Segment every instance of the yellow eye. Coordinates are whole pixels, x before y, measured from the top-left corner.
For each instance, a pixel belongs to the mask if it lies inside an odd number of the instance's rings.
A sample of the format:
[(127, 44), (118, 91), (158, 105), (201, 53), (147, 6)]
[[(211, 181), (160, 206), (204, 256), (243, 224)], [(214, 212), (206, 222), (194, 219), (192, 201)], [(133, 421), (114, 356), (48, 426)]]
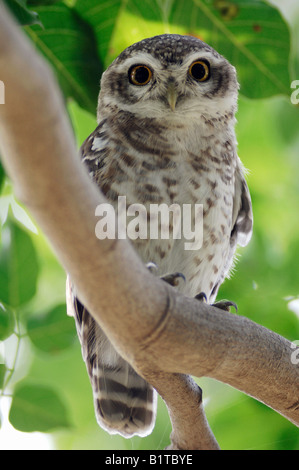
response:
[(189, 68), (189, 75), (194, 79), (200, 82), (204, 82), (210, 78), (210, 66), (208, 61), (204, 60), (198, 60), (194, 62), (193, 62)]
[(152, 77), (152, 72), (150, 68), (144, 65), (134, 65), (136, 66), (132, 66), (129, 70), (129, 79), (131, 83), (138, 86), (142, 86), (148, 84)]

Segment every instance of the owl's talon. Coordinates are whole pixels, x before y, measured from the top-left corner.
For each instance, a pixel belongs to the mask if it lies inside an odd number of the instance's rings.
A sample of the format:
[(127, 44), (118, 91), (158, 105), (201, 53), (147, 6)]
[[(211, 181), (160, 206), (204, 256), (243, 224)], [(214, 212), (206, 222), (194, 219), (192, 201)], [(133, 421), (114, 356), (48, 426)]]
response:
[[(228, 300), (222, 300), (217, 302), (216, 301), (213, 305), (212, 303), (211, 306), (230, 312), (230, 307), (234, 307), (237, 313), (238, 309), (237, 304), (233, 302)], [(196, 299), (205, 303), (207, 303), (207, 297), (205, 293), (203, 292), (201, 292), (195, 296), (195, 300)]]
[[(175, 272), (175, 273), (168, 274), (160, 277), (160, 279), (161, 279), (166, 282), (170, 285), (174, 287), (178, 286), (180, 278), (181, 279), (183, 279), (185, 283), (186, 282), (186, 278), (183, 274), (179, 272)], [(157, 275), (158, 271), (158, 267), (154, 262), (150, 262), (146, 264), (146, 267), (152, 274)]]
[(234, 308), (237, 314), (238, 308), (236, 304), (237, 303), (227, 300), (222, 300), (217, 302), (211, 305), (214, 307), (219, 308), (222, 310), (224, 310), (230, 312), (230, 307), (234, 307)]
[(202, 302), (207, 303), (207, 297), (205, 293), (203, 292), (201, 292), (195, 296), (195, 300), (196, 299), (200, 301), (204, 301)]
[(146, 264), (146, 268), (153, 274), (157, 274), (158, 270), (158, 265), (153, 262), (149, 262)]
[(174, 287), (178, 286), (179, 282), (179, 279), (183, 279), (185, 283), (186, 281), (186, 280), (185, 276), (181, 273), (179, 272), (175, 272), (177, 273), (168, 274), (164, 276), (161, 277), (162, 280), (166, 282), (170, 285)]

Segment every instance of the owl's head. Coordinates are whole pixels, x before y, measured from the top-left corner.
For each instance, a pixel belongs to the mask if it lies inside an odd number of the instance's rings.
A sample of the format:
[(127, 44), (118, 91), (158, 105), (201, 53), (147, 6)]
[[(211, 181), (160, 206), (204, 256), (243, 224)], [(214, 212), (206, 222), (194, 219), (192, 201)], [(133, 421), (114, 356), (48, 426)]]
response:
[(141, 118), (160, 118), (168, 120), (185, 119), (198, 119), (199, 115), (203, 115), (207, 118), (218, 118), (235, 112), (237, 103), (238, 85), (235, 68), (223, 57), (208, 45), (197, 38), (189, 36), (166, 34), (142, 40), (124, 50), (114, 61), (102, 76), (99, 100), (99, 113), (103, 112), (103, 107), (111, 107), (130, 112)]

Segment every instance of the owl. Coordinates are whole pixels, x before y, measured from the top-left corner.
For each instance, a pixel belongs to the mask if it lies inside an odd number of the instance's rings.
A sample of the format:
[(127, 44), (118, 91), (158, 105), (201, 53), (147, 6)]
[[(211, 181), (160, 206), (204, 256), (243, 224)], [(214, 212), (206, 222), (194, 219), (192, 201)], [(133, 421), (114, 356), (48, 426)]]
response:
[[(245, 246), (251, 237), (252, 227), (251, 199), (244, 175), (244, 170), (237, 154), (235, 131), (235, 115), (237, 107), (238, 84), (234, 67), (211, 47), (196, 37), (167, 34), (142, 40), (124, 50), (102, 75), (97, 111), (98, 125), (81, 147), (81, 158), (91, 177), (112, 205), (116, 208), (119, 196), (126, 196), (126, 205), (141, 204), (150, 211), (152, 204), (177, 204), (181, 207), (185, 204), (202, 204), (203, 212), (202, 226), (203, 234), (201, 247), (197, 250), (186, 250), (183, 238), (137, 238), (130, 241), (145, 264), (154, 263), (160, 276), (177, 272), (182, 272), (186, 280), (177, 287), (186, 295), (205, 299), (210, 305), (214, 302), (220, 285), (229, 274), (232, 267), (237, 244)], [(127, 438), (134, 435), (145, 436), (153, 430), (156, 412), (156, 392), (118, 353), (76, 295), (75, 289), (69, 278), (67, 284), (69, 309), (73, 312), (85, 362), (92, 386), (96, 417), (101, 427), (113, 434), (118, 433)], [(164, 220), (159, 220), (160, 228)]]

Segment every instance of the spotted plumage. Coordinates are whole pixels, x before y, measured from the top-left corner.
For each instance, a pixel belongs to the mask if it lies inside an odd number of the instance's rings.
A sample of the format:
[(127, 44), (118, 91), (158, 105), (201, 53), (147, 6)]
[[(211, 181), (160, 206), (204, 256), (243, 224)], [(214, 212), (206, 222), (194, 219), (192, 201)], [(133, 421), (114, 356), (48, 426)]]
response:
[[(145, 263), (154, 262), (158, 267), (158, 274), (181, 271), (187, 280), (180, 288), (186, 295), (193, 296), (203, 291), (209, 303), (215, 300), (219, 287), (231, 269), (237, 244), (246, 245), (250, 239), (252, 228), (251, 202), (241, 163), (237, 155), (234, 127), (238, 88), (235, 69), (229, 62), (209, 46), (197, 38), (177, 35), (160, 35), (134, 44), (120, 54), (103, 75), (98, 104), (98, 126), (81, 147), (82, 160), (94, 180), (110, 202), (116, 207), (119, 196), (126, 196), (128, 205), (135, 203), (143, 204), (149, 211), (151, 204), (203, 205), (203, 236), (201, 249), (186, 251), (183, 239), (154, 239), (149, 237), (132, 241), (139, 255)], [(93, 389), (95, 408), (99, 424), (112, 433), (119, 433), (126, 437), (136, 434), (143, 436), (152, 431), (155, 418), (155, 392), (118, 354), (76, 296), (74, 289), (68, 281), (68, 292), (72, 294), (72, 303), (83, 354)]]

